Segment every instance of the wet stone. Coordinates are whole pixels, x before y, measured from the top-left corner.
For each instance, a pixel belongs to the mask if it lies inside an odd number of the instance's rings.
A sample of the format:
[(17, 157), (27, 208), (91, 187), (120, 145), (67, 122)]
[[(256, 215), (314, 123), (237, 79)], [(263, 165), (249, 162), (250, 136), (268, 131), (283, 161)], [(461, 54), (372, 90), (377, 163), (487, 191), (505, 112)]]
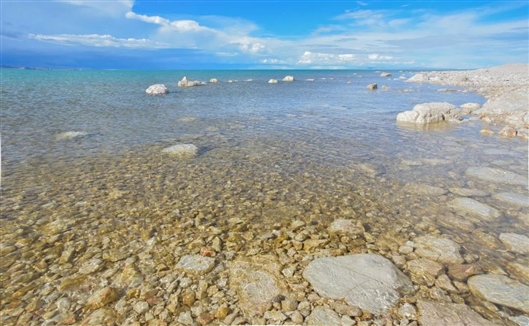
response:
[(411, 274), (412, 280), (416, 283), (425, 285), (430, 286), (434, 285), (437, 276), (439, 276), (443, 270), (443, 266), (436, 262), (429, 259), (423, 258), (419, 258), (408, 262), (407, 267)]
[(464, 215), (467, 214), (472, 214), (486, 221), (493, 221), (502, 215), (498, 210), (471, 198), (456, 198), (448, 203), (448, 206), (453, 208), (459, 213)]
[(419, 300), (417, 306), (418, 304), (419, 315), (418, 320), (421, 325), (436, 326), (451, 326), (455, 325), (476, 326), (493, 326), (495, 324), (485, 319), (467, 306), (463, 304), (446, 303), (425, 301), (426, 300)]
[(512, 233), (503, 233), (498, 237), (503, 243), (508, 250), (516, 253), (525, 254), (529, 255), (529, 237), (520, 234)]
[(106, 287), (104, 288), (99, 290), (92, 294), (88, 300), (87, 305), (87, 306), (93, 309), (96, 309), (104, 306), (114, 301), (118, 298), (118, 294), (116, 290), (110, 287)]
[(79, 268), (79, 273), (84, 274), (91, 274), (97, 271), (102, 267), (103, 261), (100, 259), (90, 259), (81, 265), (80, 270)]
[(116, 322), (116, 315), (114, 310), (109, 308), (102, 308), (97, 310), (96, 310), (89, 315), (82, 321), (81, 325), (94, 325), (92, 326), (101, 325), (114, 325)]
[(336, 312), (328, 308), (317, 306), (307, 318), (306, 321), (307, 325), (342, 325), (341, 319)]
[(461, 263), (464, 261), (460, 253), (460, 245), (449, 239), (427, 235), (415, 238), (414, 243), (415, 251), (419, 256), (433, 260), (442, 263), (446, 263), (450, 264)]
[(525, 195), (518, 194), (514, 193), (504, 192), (493, 195), (493, 199), (494, 198), (500, 201), (510, 204), (523, 207), (529, 207), (529, 197)]
[(340, 219), (333, 221), (329, 228), (329, 232), (334, 233), (346, 234), (351, 235), (360, 235), (364, 233), (365, 231), (364, 227), (359, 223), (355, 223), (351, 220), (341, 219)]
[(215, 265), (215, 259), (210, 257), (204, 257), (200, 255), (184, 255), (177, 264), (176, 268), (187, 272), (206, 273), (212, 270)]
[(470, 290), (474, 295), (494, 303), (520, 310), (526, 313), (529, 313), (529, 287), (506, 276), (490, 274), (483, 274), (469, 278), (468, 283)]
[(334, 299), (344, 299), (349, 304), (377, 314), (382, 313), (396, 303), (402, 293), (410, 293), (413, 289), (411, 281), (394, 265), (384, 257), (372, 254), (359, 254), (346, 256), (320, 258), (313, 261), (307, 266), (303, 273), (303, 277), (311, 283), (315, 291), (322, 296)]
[(463, 197), (480, 197), (487, 196), (490, 195), (486, 192), (481, 190), (464, 188), (449, 188), (450, 192)]
[(404, 192), (416, 195), (427, 196), (440, 196), (446, 194), (448, 191), (442, 188), (422, 183), (407, 183), (403, 188)]
[(527, 186), (528, 180), (526, 176), (521, 175), (508, 171), (500, 169), (487, 167), (471, 167), (466, 170), (466, 175), (473, 177), (486, 181), (497, 183), (501, 183), (505, 184)]

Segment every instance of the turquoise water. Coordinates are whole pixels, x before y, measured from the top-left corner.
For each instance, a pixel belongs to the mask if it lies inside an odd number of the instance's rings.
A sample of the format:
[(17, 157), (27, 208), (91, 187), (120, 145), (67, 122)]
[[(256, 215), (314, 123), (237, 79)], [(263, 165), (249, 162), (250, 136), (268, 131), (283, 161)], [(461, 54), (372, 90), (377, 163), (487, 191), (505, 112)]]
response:
[[(35, 71), (2, 69), (2, 139), (4, 163), (19, 162), (31, 157), (48, 156), (66, 157), (104, 151), (116, 152), (166, 139), (202, 131), (206, 128), (217, 127), (223, 132), (230, 132), (222, 129), (222, 124), (236, 122), (243, 124), (263, 118), (260, 123), (255, 122), (248, 135), (237, 133), (241, 137), (289, 137), (293, 134), (302, 139), (305, 133), (318, 130), (318, 137), (334, 137), (347, 141), (354, 138), (356, 143), (368, 148), (384, 139), (392, 140), (407, 136), (407, 132), (397, 128), (394, 122), (397, 112), (410, 109), (417, 103), (429, 101), (448, 101), (457, 105), (474, 101), (482, 103), (483, 99), (471, 93), (448, 94), (436, 92), (438, 86), (406, 84), (401, 81), (381, 77), (374, 71), (59, 71)], [(207, 81), (211, 78), (218, 78), (220, 83), (191, 88), (178, 88), (177, 83), (184, 75), (193, 80)], [(70, 143), (52, 141), (56, 135), (68, 131), (88, 132), (89, 137)], [(172, 92), (164, 96), (147, 96), (144, 90), (153, 83), (164, 83)], [(296, 76), (297, 82), (271, 85), (266, 82), (271, 78), (281, 79), (288, 74)], [(368, 92), (364, 86), (373, 82), (389, 86), (389, 91)], [(195, 117), (198, 121), (192, 124), (179, 121), (183, 117)], [(398, 93), (399, 88), (414, 89), (412, 93)], [(304, 81), (314, 77), (314, 82)], [(394, 77), (402, 75), (394, 71)], [(230, 79), (238, 82), (226, 83)], [(462, 129), (453, 132), (467, 132)]]

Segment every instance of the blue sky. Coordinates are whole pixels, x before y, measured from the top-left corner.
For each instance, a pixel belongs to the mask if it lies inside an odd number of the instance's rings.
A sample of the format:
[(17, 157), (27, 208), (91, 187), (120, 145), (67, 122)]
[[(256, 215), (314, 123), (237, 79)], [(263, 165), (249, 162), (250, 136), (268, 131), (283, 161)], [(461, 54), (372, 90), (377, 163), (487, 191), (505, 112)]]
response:
[(200, 1), (106, 0), (79, 1), (75, 0), (1, 0), (1, 43), (2, 65), (66, 68), (118, 69), (323, 69), (402, 68), (478, 68), (510, 63), (528, 63), (529, 33), (529, 1), (278, 1), (204, 0)]

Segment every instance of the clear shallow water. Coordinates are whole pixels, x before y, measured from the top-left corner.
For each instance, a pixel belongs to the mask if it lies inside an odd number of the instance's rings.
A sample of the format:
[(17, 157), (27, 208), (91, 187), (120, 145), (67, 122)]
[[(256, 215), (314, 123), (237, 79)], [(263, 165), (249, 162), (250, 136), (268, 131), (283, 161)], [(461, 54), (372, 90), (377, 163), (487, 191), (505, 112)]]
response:
[[(471, 166), (493, 167), (527, 176), (527, 141), (482, 136), (480, 121), (434, 126), (426, 130), (399, 126), (394, 122), (398, 112), (411, 109), (416, 103), (444, 101), (458, 105), (469, 102), (483, 103), (484, 99), (472, 93), (446, 93), (436, 91), (444, 86), (411, 84), (378, 76), (376, 72), (356, 71), (39, 71), (2, 70), (2, 238), (4, 243), (23, 245), (31, 249), (31, 254), (22, 253), (28, 263), (40, 261), (49, 241), (101, 243), (103, 239), (111, 237), (111, 246), (124, 246), (150, 228), (162, 237), (174, 232), (173, 227), (195, 220), (195, 226), (212, 224), (222, 226), (231, 218), (250, 220), (257, 236), (278, 223), (288, 225), (293, 219), (300, 219), (325, 229), (335, 218), (351, 218), (362, 222), (374, 236), (400, 243), (423, 233), (444, 234), (458, 242), (469, 261), (479, 260), (487, 272), (502, 269), (521, 282), (529, 283), (528, 274), (512, 264), (527, 266), (527, 257), (507, 252), (497, 237), (503, 232), (527, 234), (529, 208), (499, 200), (493, 196), (504, 191), (528, 196), (525, 186), (493, 183), (470, 177), (465, 172)], [(501, 217), (492, 221), (484, 221), (474, 216), (462, 216), (446, 204), (459, 196), (448, 189), (463, 188), (483, 191), (485, 195), (474, 198), (501, 211)], [(199, 156), (192, 160), (177, 160), (162, 154), (160, 150), (177, 143), (192, 143), (199, 147)], [(405, 185), (410, 184), (429, 184), (448, 191), (443, 195), (423, 195), (407, 191)], [(191, 80), (219, 79), (220, 83), (190, 88), (177, 88), (177, 82), (185, 75)], [(368, 250), (387, 255), (396, 250), (387, 244), (359, 245), (352, 252)], [(164, 83), (172, 93), (162, 96), (146, 96), (145, 89), (153, 83)], [(86, 132), (89, 136), (70, 140), (56, 140), (56, 135), (68, 131)], [(270, 78), (280, 79), (290, 74), (297, 78), (294, 83), (266, 84)], [(366, 84), (378, 82), (379, 91), (367, 91)], [(80, 262), (73, 261), (73, 272)], [(398, 89), (411, 89), (407, 94)], [(239, 82), (227, 83), (228, 78)]]

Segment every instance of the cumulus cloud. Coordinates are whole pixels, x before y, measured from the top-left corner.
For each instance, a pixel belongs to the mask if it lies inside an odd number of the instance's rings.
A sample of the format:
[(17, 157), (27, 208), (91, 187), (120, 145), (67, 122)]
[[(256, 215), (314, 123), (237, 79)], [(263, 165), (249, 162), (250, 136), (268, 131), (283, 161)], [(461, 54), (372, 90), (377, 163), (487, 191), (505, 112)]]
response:
[(297, 63), (303, 65), (310, 65), (314, 64), (325, 65), (333, 65), (347, 63), (351, 63), (355, 61), (356, 55), (349, 53), (347, 54), (320, 53), (316, 52), (305, 51), (300, 57)]
[(386, 60), (390, 60), (394, 58), (391, 56), (376, 54), (369, 54), (368, 57), (369, 60), (378, 61)]

